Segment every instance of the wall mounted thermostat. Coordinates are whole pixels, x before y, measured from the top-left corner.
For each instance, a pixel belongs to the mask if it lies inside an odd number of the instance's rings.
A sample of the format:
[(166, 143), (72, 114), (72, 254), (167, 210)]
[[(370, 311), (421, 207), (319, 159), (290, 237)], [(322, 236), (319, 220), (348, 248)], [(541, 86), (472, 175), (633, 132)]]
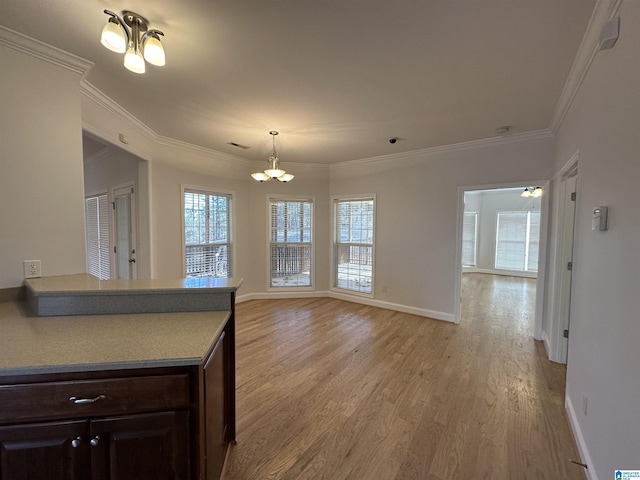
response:
[(592, 230), (599, 230), (601, 231), (608, 230), (608, 207), (604, 206), (600, 206), (593, 209), (592, 222)]

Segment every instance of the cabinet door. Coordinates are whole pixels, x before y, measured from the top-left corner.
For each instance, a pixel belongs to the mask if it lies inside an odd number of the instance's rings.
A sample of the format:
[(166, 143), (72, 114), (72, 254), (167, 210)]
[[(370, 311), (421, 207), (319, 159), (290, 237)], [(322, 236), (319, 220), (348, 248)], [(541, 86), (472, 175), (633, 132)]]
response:
[(88, 425), (85, 420), (75, 422), (58, 422), (0, 427), (0, 480), (34, 480), (38, 479), (57, 480), (87, 480), (91, 478), (88, 457)]
[(226, 348), (225, 333), (223, 332), (204, 368), (206, 432), (205, 446), (206, 452), (206, 480), (218, 479), (221, 474), (228, 444), (226, 436), (227, 422), (225, 407), (225, 360)]
[(181, 411), (108, 418), (90, 421), (90, 428), (92, 445), (91, 452), (91, 461), (94, 480), (189, 480), (189, 412)]

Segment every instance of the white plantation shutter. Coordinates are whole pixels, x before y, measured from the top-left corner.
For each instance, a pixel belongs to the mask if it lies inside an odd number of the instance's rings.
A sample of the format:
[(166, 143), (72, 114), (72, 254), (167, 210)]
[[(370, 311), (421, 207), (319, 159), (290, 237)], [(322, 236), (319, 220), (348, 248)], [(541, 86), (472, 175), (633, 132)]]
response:
[(464, 212), (463, 231), (462, 241), (463, 245), (462, 254), (462, 265), (469, 267), (476, 267), (477, 237), (477, 230), (478, 212)]
[(313, 248), (313, 199), (293, 199), (269, 198), (270, 287), (312, 286)]
[(107, 194), (103, 195), (93, 196), (85, 199), (85, 213), (86, 233), (87, 255), (87, 272), (101, 279), (110, 279), (109, 231), (108, 208), (109, 206)]
[(374, 197), (354, 199), (334, 199), (334, 250), (333, 254), (334, 272), (334, 287), (368, 294), (372, 293), (373, 273), (374, 217)]
[(227, 278), (232, 276), (231, 253), (231, 226), (232, 198), (231, 194), (223, 194), (189, 189), (185, 189), (183, 196), (183, 209), (185, 256), (185, 272), (187, 277), (200, 277), (209, 276)]
[(518, 211), (499, 211), (497, 215), (497, 222), (495, 268), (499, 269), (517, 271), (537, 271), (539, 238), (540, 212)]

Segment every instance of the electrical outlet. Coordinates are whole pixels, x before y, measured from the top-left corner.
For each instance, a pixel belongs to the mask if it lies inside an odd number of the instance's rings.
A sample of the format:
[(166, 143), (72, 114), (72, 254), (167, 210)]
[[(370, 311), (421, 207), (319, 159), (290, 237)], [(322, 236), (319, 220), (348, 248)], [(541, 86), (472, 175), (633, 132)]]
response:
[(26, 260), (23, 262), (24, 270), (24, 279), (33, 278), (38, 278), (42, 276), (41, 267), (41, 260)]

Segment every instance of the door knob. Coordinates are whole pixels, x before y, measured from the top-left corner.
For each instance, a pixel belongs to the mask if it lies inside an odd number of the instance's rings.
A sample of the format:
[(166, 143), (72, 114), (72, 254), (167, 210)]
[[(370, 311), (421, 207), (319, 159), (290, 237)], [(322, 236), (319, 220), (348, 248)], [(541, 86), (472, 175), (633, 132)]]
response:
[(73, 448), (77, 448), (80, 445), (81, 441), (81, 437), (77, 437), (71, 441), (71, 445)]
[(100, 437), (98, 436), (97, 436), (90, 440), (90, 445), (94, 447), (98, 445), (100, 441)]

